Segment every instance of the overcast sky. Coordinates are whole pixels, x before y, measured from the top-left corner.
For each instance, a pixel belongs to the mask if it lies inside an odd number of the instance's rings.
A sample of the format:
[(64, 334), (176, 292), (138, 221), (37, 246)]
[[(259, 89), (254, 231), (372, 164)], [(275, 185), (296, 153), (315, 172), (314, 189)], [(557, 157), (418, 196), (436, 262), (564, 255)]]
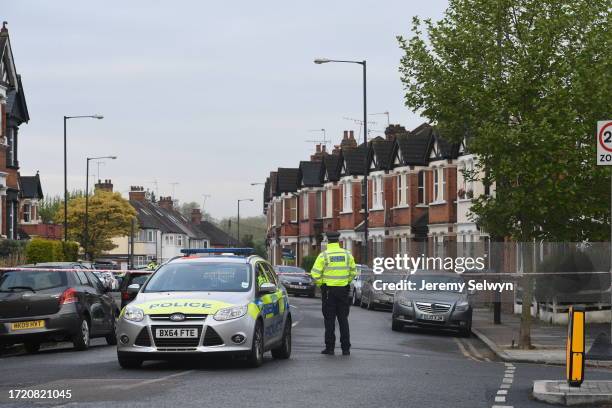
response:
[[(85, 157), (115, 155), (119, 158), (100, 166), (100, 179), (112, 179), (116, 190), (126, 195), (132, 184), (155, 190), (155, 180), (160, 195), (171, 195), (175, 182), (175, 199), (201, 202), (208, 193), (205, 209), (215, 217), (235, 215), (237, 198), (255, 198), (255, 202), (241, 204), (241, 215), (259, 215), (262, 211), (262, 186), (250, 186), (250, 182), (262, 182), (276, 167), (295, 167), (312, 153), (315, 144), (305, 142), (322, 136), (308, 130), (325, 128), (332, 143), (339, 143), (344, 129), (359, 132), (359, 125), (343, 118), (362, 118), (361, 66), (344, 64), (314, 65), (313, 57), (368, 60), (368, 108), (371, 113), (390, 111), (391, 122), (414, 128), (423, 120), (404, 107), (398, 66), (401, 55), (395, 36), (409, 34), (412, 15), (439, 19), (448, 3), (443, 0), (415, 1), (238, 1), (228, 2), (133, 0), (106, 0), (102, 2), (1, 0), (0, 19), (7, 20), (18, 73), (22, 75), (31, 121), (21, 126), (19, 147), (21, 174), (30, 175), (40, 169), (45, 195), (55, 195), (63, 192), (62, 141), (62, 115), (104, 114), (105, 120), (69, 120), (68, 137), (69, 189), (85, 189)], [(370, 116), (377, 123), (369, 126), (382, 132), (386, 125), (386, 116)], [(99, 167), (93, 164), (90, 171), (95, 175)]]

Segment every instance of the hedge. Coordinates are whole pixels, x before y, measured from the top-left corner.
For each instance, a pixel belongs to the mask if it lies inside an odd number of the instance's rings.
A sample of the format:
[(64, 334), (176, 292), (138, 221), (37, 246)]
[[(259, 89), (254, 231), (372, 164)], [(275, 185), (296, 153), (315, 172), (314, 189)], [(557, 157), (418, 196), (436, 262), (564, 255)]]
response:
[(28, 263), (54, 262), (71, 261), (76, 261), (78, 258), (78, 243), (72, 242), (68, 242), (64, 243), (63, 241), (38, 238), (34, 238), (26, 245), (26, 259)]
[(302, 258), (301, 266), (305, 271), (310, 272), (316, 260), (317, 256), (315, 255), (307, 255)]

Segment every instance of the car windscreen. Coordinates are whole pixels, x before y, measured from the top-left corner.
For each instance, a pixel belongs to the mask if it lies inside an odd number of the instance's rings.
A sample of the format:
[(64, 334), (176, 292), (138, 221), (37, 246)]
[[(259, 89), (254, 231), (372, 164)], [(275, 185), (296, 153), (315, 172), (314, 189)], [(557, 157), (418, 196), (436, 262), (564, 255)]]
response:
[(49, 271), (45, 272), (33, 271), (7, 271), (5, 272), (0, 272), (0, 292), (27, 291), (36, 291), (49, 289), (59, 287), (67, 286), (67, 278), (65, 272)]
[(288, 266), (278, 266), (276, 267), (277, 273), (288, 274), (305, 274), (306, 272), (304, 269), (296, 267)]
[(414, 282), (414, 286), (417, 291), (425, 291), (448, 292), (460, 292), (460, 284), (464, 282), (462, 278), (458, 276), (444, 276), (440, 275), (422, 276), (416, 276), (414, 275), (409, 278), (409, 282)]
[(396, 283), (400, 281), (405, 276), (404, 274), (396, 273), (384, 273), (380, 275), (375, 275), (373, 279), (375, 280), (379, 280), (385, 283)]
[(150, 278), (143, 292), (205, 291), (222, 292), (245, 292), (249, 290), (251, 285), (251, 280), (250, 265), (241, 263), (212, 263), (195, 262), (191, 263), (171, 263), (163, 266)]

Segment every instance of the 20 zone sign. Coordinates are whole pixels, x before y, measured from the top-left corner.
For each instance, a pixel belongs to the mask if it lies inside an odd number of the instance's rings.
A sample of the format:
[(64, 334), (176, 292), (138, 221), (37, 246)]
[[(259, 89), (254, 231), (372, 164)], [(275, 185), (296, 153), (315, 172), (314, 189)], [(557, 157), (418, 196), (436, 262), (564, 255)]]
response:
[(612, 119), (607, 121), (598, 121), (597, 126), (597, 165), (612, 165)]

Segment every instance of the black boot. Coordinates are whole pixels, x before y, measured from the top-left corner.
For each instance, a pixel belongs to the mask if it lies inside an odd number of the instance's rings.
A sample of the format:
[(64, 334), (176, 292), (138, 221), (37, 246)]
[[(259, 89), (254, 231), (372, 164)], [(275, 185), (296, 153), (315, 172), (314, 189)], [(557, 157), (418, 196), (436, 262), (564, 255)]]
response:
[(342, 351), (342, 355), (345, 356), (349, 356), (350, 354), (350, 350), (348, 349), (346, 349)]
[(320, 352), (322, 353), (320, 354), (330, 355), (334, 355), (334, 349), (326, 348)]

